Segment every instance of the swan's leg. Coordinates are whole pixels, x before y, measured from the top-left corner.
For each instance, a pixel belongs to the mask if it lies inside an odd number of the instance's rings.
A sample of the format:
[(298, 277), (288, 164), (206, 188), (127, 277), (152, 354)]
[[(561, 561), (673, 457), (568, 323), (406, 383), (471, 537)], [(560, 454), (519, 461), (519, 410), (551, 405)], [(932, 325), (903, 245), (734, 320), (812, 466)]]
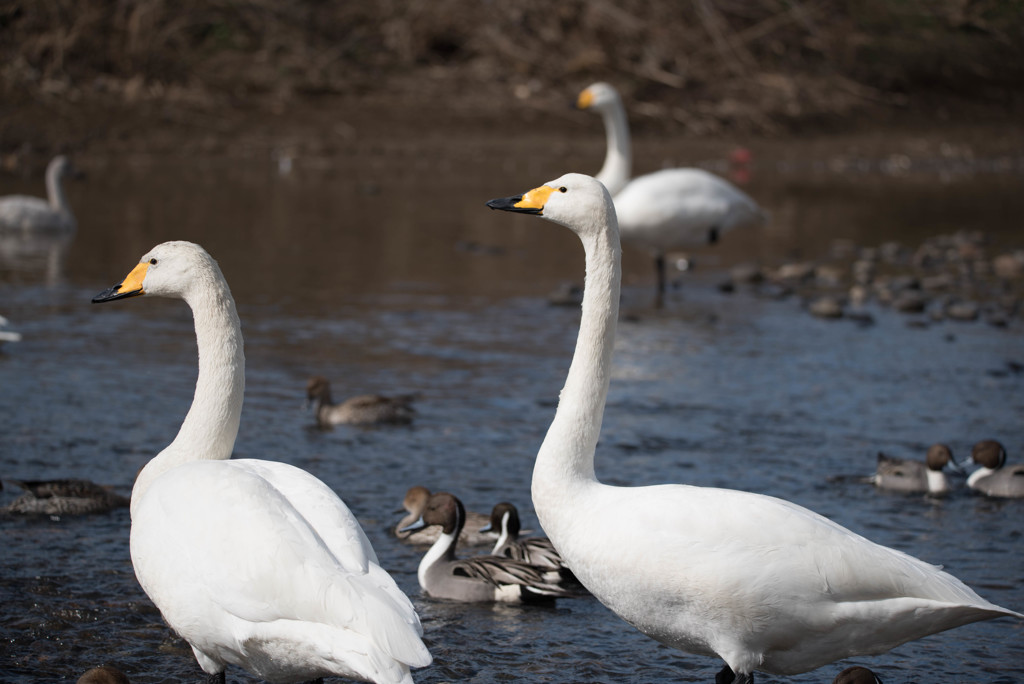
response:
[(742, 674), (738, 675), (726, 664), (716, 676), (716, 684), (754, 684), (754, 678), (752, 673)]
[(660, 298), (664, 293), (666, 288), (665, 267), (665, 259), (664, 254), (660, 253), (655, 255), (655, 265), (657, 280), (657, 293)]
[(225, 671), (221, 671), (220, 673), (212, 674), (207, 676), (205, 684), (225, 684), (226, 680), (225, 675)]

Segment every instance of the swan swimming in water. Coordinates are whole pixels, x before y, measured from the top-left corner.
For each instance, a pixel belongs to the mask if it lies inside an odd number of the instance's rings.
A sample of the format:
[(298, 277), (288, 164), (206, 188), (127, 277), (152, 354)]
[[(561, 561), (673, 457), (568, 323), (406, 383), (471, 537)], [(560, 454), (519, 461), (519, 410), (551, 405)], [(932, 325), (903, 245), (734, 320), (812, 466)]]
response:
[(774, 497), (740, 491), (675, 484), (624, 488), (603, 484), (595, 476), (594, 459), (610, 381), (620, 290), (620, 249), (614, 204), (606, 188), (593, 178), (570, 173), (521, 195), (488, 201), (490, 208), (538, 215), (575, 231), (585, 248), (586, 272), (579, 338), (554, 418), (536, 458), (532, 484), (533, 501), (540, 523), (577, 579), (607, 607), (652, 639), (690, 653), (720, 657), (726, 664), (715, 681), (752, 684), (755, 670), (776, 674), (799, 674), (850, 656), (882, 653), (908, 641), (973, 622), (1004, 616), (1024, 616), (986, 601), (954, 576), (897, 550), (878, 545), (805, 508)]
[(600, 82), (591, 85), (579, 93), (577, 107), (598, 112), (604, 121), (608, 145), (604, 163), (596, 178), (606, 186), (614, 201), (622, 242), (649, 251), (654, 257), (659, 297), (665, 290), (665, 255), (668, 251), (715, 243), (725, 232), (736, 228), (764, 223), (766, 215), (754, 200), (726, 180), (701, 169), (693, 168), (664, 169), (629, 180), (632, 170), (632, 151), (626, 112), (619, 93), (611, 84)]
[(410, 667), (427, 666), (432, 660), (421, 639), (422, 627), (411, 603), (380, 564), (355, 516), (329, 487), (305, 471), (285, 463), (250, 459), (229, 460), (237, 436), (244, 392), (244, 346), (234, 301), (217, 262), (200, 246), (187, 242), (166, 242), (152, 249), (121, 283), (94, 297), (94, 303), (146, 295), (183, 298), (193, 311), (199, 355), (199, 371), (193, 403), (175, 439), (140, 471), (132, 492), (130, 550), (137, 578), (170, 627), (189, 642), (202, 669), (215, 681), (223, 682), (226, 665), (234, 664), (269, 682), (295, 682), (333, 675), (377, 683), (411, 684)]
[(19, 195), (0, 197), (0, 229), (45, 230), (74, 231), (77, 225), (63, 188), (62, 181), (71, 171), (72, 167), (68, 158), (62, 155), (54, 158), (47, 166), (46, 174), (47, 200), (35, 197)]

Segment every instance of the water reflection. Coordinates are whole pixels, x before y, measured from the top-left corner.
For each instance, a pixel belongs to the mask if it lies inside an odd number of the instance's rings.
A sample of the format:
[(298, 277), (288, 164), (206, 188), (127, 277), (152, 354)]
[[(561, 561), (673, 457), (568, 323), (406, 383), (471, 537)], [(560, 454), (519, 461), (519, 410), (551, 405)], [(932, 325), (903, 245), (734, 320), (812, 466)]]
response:
[(74, 233), (64, 231), (58, 232), (0, 231), (0, 282), (31, 283), (42, 283), (52, 288), (61, 282), (64, 276), (65, 264), (70, 247), (75, 237)]

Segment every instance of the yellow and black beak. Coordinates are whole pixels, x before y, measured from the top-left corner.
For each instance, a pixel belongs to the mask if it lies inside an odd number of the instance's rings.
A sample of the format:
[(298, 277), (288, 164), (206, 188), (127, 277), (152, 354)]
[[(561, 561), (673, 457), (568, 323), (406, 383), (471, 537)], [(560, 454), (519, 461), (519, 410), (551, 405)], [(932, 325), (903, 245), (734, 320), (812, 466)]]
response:
[(554, 188), (544, 185), (533, 189), (522, 195), (490, 200), (485, 204), (492, 209), (539, 215), (543, 215), (543, 209)]
[(110, 288), (100, 293), (91, 299), (93, 303), (100, 303), (125, 298), (137, 296), (145, 294), (142, 285), (147, 273), (149, 262), (142, 262), (137, 265), (121, 283)]

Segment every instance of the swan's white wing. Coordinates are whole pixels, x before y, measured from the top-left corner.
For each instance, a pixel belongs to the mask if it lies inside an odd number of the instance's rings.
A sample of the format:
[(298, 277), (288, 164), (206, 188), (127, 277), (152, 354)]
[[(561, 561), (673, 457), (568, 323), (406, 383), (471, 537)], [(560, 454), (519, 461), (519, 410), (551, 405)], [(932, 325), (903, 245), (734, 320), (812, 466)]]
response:
[(230, 463), (241, 464), (267, 481), (282, 494), (319, 535), (338, 560), (350, 571), (366, 572), (368, 563), (379, 563), (376, 554), (356, 518), (335, 492), (323, 482), (306, 471), (285, 463), (261, 460), (239, 459)]
[[(131, 539), (132, 557), (140, 583), (162, 612), (167, 622), (193, 645), (209, 653), (224, 649), (226, 633), (240, 639), (263, 635), (270, 641), (283, 638), (273, 625), (278, 621), (299, 621), (329, 625), (363, 635), (368, 643), (393, 655), (398, 660), (414, 665), (430, 658), (419, 639), (420, 626), (409, 601), (377, 563), (367, 563), (364, 570), (354, 570), (339, 561), (334, 552), (341, 544), (336, 537), (329, 546), (284, 494), (259, 473), (263, 468), (241, 461), (201, 461), (178, 466), (155, 480), (134, 513)], [(362, 535), (355, 535), (359, 549), (348, 557), (363, 557)], [(311, 500), (316, 501), (323, 494), (311, 486)], [(316, 515), (326, 517), (321, 507)]]
[(752, 199), (723, 179), (700, 169), (681, 168), (665, 170), (641, 176), (631, 181), (614, 199), (617, 214), (623, 239), (637, 242), (661, 249), (692, 247), (708, 243), (711, 228), (723, 232), (744, 224), (760, 220), (761, 211)]

